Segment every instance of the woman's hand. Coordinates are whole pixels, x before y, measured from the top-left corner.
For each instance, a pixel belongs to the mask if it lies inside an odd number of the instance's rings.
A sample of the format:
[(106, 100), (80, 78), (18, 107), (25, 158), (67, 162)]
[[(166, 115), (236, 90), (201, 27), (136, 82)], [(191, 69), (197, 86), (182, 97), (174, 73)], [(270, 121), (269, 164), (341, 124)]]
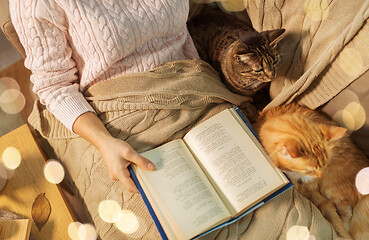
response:
[(153, 163), (139, 154), (126, 142), (122, 140), (111, 137), (109, 139), (105, 140), (103, 144), (98, 148), (104, 161), (109, 173), (111, 179), (121, 182), (125, 188), (131, 192), (138, 192), (136, 186), (130, 176), (130, 173), (127, 167), (129, 164), (133, 163), (145, 170), (155, 170), (155, 167)]
[(125, 141), (112, 137), (98, 117), (93, 112), (86, 112), (77, 118), (73, 125), (73, 131), (91, 143), (98, 149), (107, 168), (111, 179), (114, 180), (120, 181), (126, 189), (132, 192), (138, 192), (133, 180), (130, 178), (130, 174), (127, 166), (132, 163), (136, 164), (141, 168), (145, 170), (155, 170), (155, 167), (153, 163), (139, 154)]

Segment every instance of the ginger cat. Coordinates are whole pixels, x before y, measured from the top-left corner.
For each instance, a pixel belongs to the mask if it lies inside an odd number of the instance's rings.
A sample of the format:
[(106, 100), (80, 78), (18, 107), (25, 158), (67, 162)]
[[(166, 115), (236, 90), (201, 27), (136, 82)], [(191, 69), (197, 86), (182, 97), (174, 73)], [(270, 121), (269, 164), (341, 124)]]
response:
[(295, 104), (281, 106), (262, 112), (254, 126), (266, 151), (275, 165), (288, 174), (298, 191), (313, 202), (320, 210), (325, 218), (330, 221), (333, 227), (341, 237), (358, 240), (369, 239), (369, 196), (362, 196), (355, 187), (355, 177), (360, 170), (369, 166), (369, 162), (365, 155), (354, 145), (346, 133), (346, 129), (338, 126), (323, 114)]

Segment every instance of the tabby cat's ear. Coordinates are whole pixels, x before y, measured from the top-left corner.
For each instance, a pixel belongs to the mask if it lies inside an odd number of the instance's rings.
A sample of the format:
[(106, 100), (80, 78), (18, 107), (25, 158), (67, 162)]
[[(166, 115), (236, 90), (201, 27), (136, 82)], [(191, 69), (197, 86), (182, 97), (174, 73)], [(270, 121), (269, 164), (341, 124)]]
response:
[(321, 124), (321, 130), (323, 134), (328, 141), (333, 140), (335, 140), (343, 136), (344, 136), (347, 131), (347, 129), (345, 128), (331, 125), (327, 125)]
[(271, 30), (260, 32), (260, 33), (264, 38), (268, 40), (269, 44), (272, 46), (276, 45), (281, 39), (282, 37), (282, 35), (285, 31), (285, 29), (274, 29), (276, 30)]

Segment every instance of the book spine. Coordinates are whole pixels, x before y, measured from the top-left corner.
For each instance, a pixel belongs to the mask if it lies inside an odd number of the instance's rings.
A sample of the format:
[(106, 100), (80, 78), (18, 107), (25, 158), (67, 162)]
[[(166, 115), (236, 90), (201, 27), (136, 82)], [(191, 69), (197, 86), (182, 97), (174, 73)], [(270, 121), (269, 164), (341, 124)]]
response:
[(239, 108), (235, 107), (233, 107), (234, 109), (240, 117), (244, 122), (246, 125), (257, 139), (259, 142), (260, 140), (256, 132), (253, 128), (251, 124), (248, 120), (243, 114)]
[(130, 170), (131, 177), (136, 185), (139, 192), (150, 214), (157, 228), (160, 235), (163, 240), (168, 240), (168, 238), (162, 226), (153, 209), (147, 197), (140, 184), (136, 175), (131, 166), (128, 166), (129, 172)]

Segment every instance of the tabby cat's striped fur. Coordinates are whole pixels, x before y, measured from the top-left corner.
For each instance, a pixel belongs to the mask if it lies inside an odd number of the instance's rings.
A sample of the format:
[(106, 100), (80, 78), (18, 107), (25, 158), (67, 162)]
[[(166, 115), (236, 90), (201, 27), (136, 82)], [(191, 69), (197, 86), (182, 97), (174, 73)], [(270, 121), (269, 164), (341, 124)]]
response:
[(229, 89), (240, 94), (250, 96), (254, 95), (257, 91), (266, 86), (268, 82), (275, 78), (276, 74), (276, 66), (280, 59), (277, 46), (284, 29), (271, 30), (271, 31), (258, 32), (244, 22), (224, 12), (218, 8), (211, 7), (207, 7), (188, 23), (188, 27), (201, 59), (212, 65), (222, 76)]

